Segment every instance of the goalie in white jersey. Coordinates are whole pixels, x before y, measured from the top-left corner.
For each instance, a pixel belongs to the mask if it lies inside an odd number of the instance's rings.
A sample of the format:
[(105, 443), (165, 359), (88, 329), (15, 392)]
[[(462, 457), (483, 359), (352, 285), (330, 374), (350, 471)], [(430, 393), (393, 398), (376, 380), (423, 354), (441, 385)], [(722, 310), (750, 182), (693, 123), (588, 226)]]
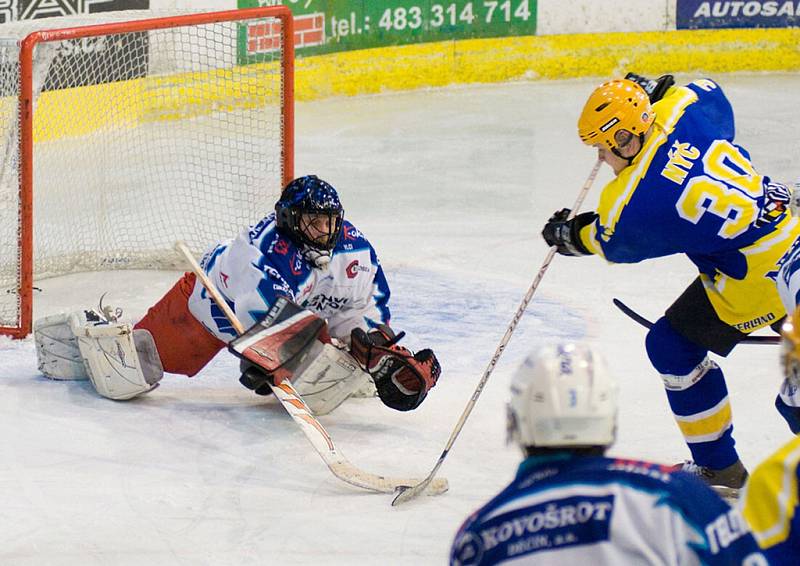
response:
[(639, 564), (684, 565), (764, 565), (768, 564), (737, 510), (732, 510), (707, 484), (684, 472), (671, 472), (669, 467), (642, 461), (608, 458), (603, 455), (615, 438), (617, 419), (617, 387), (596, 351), (586, 346), (569, 344), (547, 347), (525, 361), (513, 378), (508, 413), (509, 440), (518, 443), (526, 457), (511, 484), (481, 509), (472, 514), (457, 533), (451, 552), (451, 565), (530, 564), (589, 564), (593, 566)]
[[(383, 403), (402, 411), (416, 408), (435, 384), (441, 369), (430, 348), (414, 353), (395, 343), (401, 338), (390, 329), (389, 288), (374, 249), (359, 230), (344, 219), (342, 205), (333, 186), (311, 174), (291, 181), (284, 189), (273, 212), (235, 237), (210, 248), (200, 265), (246, 329), (267, 317), (276, 325), (294, 315), (304, 320), (304, 334), (276, 326), (265, 331), (283, 358), (281, 372), (271, 373), (244, 363), (241, 383), (260, 394), (271, 392), (266, 380), (277, 383), (288, 376), (318, 415), (329, 412), (358, 389), (370, 388), (370, 375)], [(38, 320), (35, 329), (40, 369), (49, 377), (60, 379), (90, 378), (100, 394), (113, 399), (127, 399), (155, 388), (164, 372), (194, 376), (237, 335), (233, 327), (193, 273), (186, 273), (133, 328), (108, 312), (85, 311)], [(309, 319), (321, 319), (309, 326)]]

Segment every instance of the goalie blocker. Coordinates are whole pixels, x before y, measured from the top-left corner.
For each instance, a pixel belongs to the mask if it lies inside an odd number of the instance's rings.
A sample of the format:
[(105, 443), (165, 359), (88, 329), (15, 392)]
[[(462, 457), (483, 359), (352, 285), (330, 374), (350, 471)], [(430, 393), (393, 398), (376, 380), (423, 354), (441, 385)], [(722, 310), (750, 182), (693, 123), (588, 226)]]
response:
[(264, 319), (229, 344), (229, 350), (242, 359), (241, 384), (259, 394), (270, 394), (269, 382), (278, 385), (285, 379), (290, 379), (315, 414), (327, 414), (338, 406), (354, 392), (367, 386), (371, 377), (381, 401), (391, 408), (402, 411), (412, 410), (422, 402), (440, 376), (440, 366), (432, 350), (426, 349), (414, 354), (396, 343), (403, 335), (396, 336), (386, 324), (368, 333), (358, 328), (352, 331), (350, 353), (333, 345), (327, 330), (327, 324), (317, 316), (284, 298), (279, 298)]

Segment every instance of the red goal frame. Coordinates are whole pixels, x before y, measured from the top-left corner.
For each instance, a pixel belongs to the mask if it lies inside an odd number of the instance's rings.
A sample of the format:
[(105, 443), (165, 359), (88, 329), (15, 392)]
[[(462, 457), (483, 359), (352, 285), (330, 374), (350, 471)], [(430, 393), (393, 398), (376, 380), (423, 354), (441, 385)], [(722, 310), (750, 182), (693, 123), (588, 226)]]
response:
[(19, 105), (20, 134), (19, 139), (20, 168), (19, 189), (19, 214), (20, 230), (19, 241), (20, 275), (18, 292), (19, 302), (19, 326), (0, 326), (0, 335), (7, 335), (16, 339), (24, 338), (31, 333), (33, 318), (33, 189), (33, 53), (36, 45), (44, 42), (77, 39), (118, 33), (143, 32), (151, 30), (249, 19), (274, 18), (281, 20), (282, 59), (281, 64), (283, 77), (282, 108), (283, 126), (281, 136), (282, 149), (281, 154), (284, 185), (294, 178), (294, 29), (292, 13), (288, 6), (274, 6), (151, 18), (132, 21), (36, 31), (26, 36), (20, 46), (20, 82)]

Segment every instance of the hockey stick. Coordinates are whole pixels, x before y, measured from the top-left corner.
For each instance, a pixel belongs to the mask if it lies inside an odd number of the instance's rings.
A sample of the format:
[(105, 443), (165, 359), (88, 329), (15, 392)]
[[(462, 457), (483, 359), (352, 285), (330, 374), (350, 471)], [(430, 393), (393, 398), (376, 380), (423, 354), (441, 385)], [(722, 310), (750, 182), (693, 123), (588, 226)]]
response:
[[(332, 438), (311, 411), (305, 402), (289, 381), (285, 380), (279, 385), (270, 384), (272, 391), (334, 475), (341, 480), (353, 486), (380, 493), (393, 493), (399, 486), (420, 481), (417, 479), (388, 477), (369, 473), (359, 469), (347, 460), (336, 448)], [(223, 311), (239, 335), (244, 333), (245, 329), (232, 310), (202, 269), (184, 242), (175, 243), (175, 248), (187, 261), (195, 274), (216, 303)], [(446, 479), (442, 478), (437, 482), (431, 485), (427, 493), (433, 495), (444, 493), (449, 487)]]
[[(617, 308), (630, 318), (649, 330), (653, 325), (653, 323), (629, 307), (620, 300), (614, 297), (612, 301)], [(781, 336), (747, 336), (740, 341), (740, 343), (749, 344), (781, 344)]]
[[(494, 353), (477, 386), (450, 436), (444, 449), (432, 470), (426, 478), (418, 484), (398, 487), (398, 493), (392, 503), (393, 507), (418, 497), (434, 480), (434, 477), (443, 463), (474, 407), (484, 387), (509, 341), (512, 335), (556, 253), (557, 247), (551, 246), (546, 258), (525, 295)], [(572, 219), (576, 214), (587, 194), (596, 177), (602, 162), (598, 159), (578, 195), (567, 219)]]

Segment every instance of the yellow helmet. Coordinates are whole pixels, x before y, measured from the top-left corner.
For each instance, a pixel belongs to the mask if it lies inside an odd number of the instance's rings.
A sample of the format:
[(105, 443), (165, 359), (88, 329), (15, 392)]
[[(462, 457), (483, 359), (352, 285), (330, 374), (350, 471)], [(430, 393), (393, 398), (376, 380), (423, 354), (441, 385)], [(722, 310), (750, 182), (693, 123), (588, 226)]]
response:
[(648, 96), (642, 87), (630, 80), (619, 79), (606, 82), (594, 90), (584, 107), (578, 122), (578, 132), (583, 143), (591, 146), (600, 143), (613, 150), (619, 145), (615, 139), (615, 134), (621, 130), (640, 136), (645, 134), (655, 118)]
[(781, 361), (784, 375), (788, 380), (794, 384), (800, 385), (800, 306), (792, 314), (787, 317), (781, 328), (782, 342), (782, 350)]

